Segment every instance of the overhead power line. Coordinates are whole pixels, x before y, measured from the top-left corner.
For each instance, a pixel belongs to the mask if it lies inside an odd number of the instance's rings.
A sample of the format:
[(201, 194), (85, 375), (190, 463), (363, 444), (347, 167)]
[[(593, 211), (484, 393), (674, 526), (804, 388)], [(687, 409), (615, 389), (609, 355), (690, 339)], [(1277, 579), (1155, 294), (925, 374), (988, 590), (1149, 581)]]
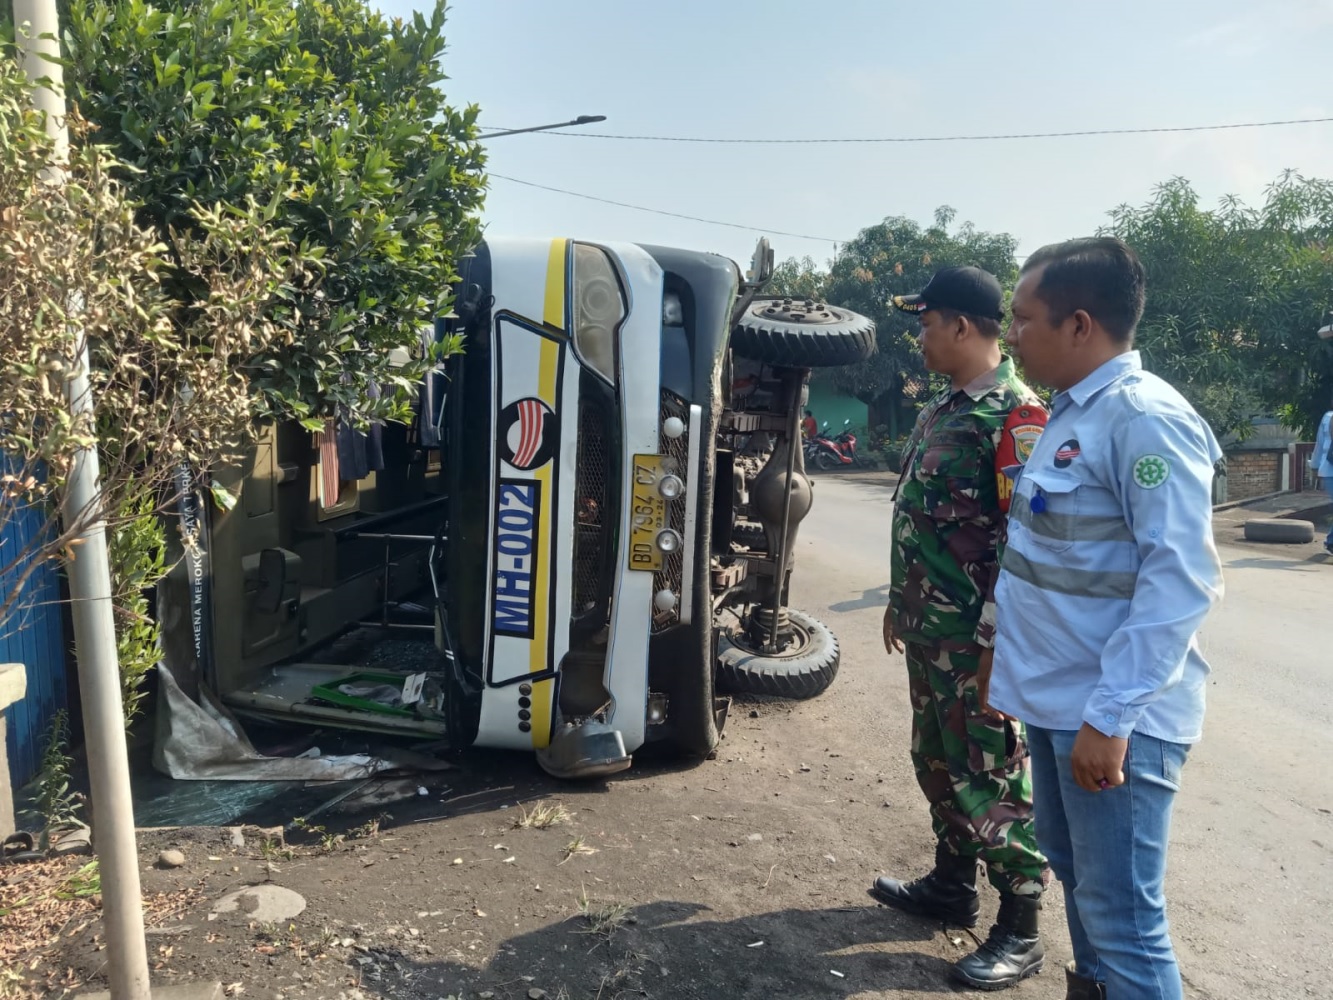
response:
[(713, 225), (759, 233), (826, 242), (836, 245), (847, 242), (843, 239), (781, 231), (761, 226), (753, 226), (710, 219), (618, 201), (523, 180), (488, 171), (488, 177), (524, 186), (581, 199), (653, 214)]
[[(844, 245), (851, 240), (803, 234), (710, 219), (607, 199), (601, 197), (554, 187), (488, 172), (488, 177), (567, 196), (662, 216), (769, 235), (775, 235), (831, 243), (836, 257), (838, 246)], [(1019, 253), (1015, 259), (1022, 262), (1028, 255)]]
[(1333, 117), (1310, 118), (1191, 126), (1093, 129), (1047, 132), (961, 135), (844, 138), (821, 137), (809, 138), (777, 137), (771, 138), (706, 137), (620, 134), (576, 131), (545, 132), (540, 134), (560, 137), (633, 141), (747, 145), (892, 144), (994, 141), (1025, 139), (1048, 139), (1078, 137), (1187, 133), (1276, 127), (1309, 124), (1323, 124), (1333, 122)]
[[(498, 179), (524, 186), (581, 199), (652, 214), (769, 235), (777, 235), (830, 243), (834, 246), (835, 256), (840, 245), (846, 244), (849, 240), (803, 234), (710, 219), (664, 210), (622, 202), (559, 188), (488, 172), (488, 178)], [(1016, 260), (1025, 260), (1027, 255), (1018, 255)]]

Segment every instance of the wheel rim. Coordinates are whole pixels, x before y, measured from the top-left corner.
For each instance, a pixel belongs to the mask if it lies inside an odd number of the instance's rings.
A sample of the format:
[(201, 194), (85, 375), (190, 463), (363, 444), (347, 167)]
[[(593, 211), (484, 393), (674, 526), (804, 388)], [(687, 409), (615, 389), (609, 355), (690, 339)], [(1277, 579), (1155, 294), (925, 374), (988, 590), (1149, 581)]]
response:
[(817, 326), (838, 323), (845, 318), (843, 314), (826, 303), (810, 299), (794, 298), (784, 298), (755, 303), (750, 310), (751, 316), (785, 323)]
[(774, 653), (770, 653), (750, 642), (745, 630), (737, 628), (728, 631), (728, 637), (733, 646), (745, 652), (771, 660), (789, 660), (804, 657), (813, 644), (813, 630), (797, 620), (791, 620), (792, 637), (787, 648)]

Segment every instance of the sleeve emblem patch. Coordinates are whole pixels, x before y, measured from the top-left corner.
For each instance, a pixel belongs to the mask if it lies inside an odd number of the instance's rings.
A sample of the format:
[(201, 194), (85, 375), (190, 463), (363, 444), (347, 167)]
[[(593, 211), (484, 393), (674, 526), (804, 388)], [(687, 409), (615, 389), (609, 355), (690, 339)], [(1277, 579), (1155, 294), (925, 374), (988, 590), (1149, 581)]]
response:
[(1141, 457), (1134, 463), (1132, 471), (1133, 482), (1141, 488), (1149, 490), (1157, 488), (1168, 480), (1170, 473), (1170, 463), (1163, 457), (1152, 453)]

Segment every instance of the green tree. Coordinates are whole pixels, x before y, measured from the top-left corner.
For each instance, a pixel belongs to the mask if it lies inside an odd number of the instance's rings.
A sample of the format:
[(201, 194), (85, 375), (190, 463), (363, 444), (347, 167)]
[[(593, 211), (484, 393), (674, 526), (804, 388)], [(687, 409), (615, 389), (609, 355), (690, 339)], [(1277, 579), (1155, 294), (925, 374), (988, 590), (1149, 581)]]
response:
[(1310, 436), (1333, 391), (1333, 346), (1314, 335), (1333, 300), (1333, 181), (1305, 178), (1289, 170), (1270, 185), (1259, 208), (1249, 207), (1233, 197), (1224, 198), (1215, 210), (1200, 209), (1196, 191), (1181, 177), (1160, 185), (1145, 206), (1116, 208), (1105, 231), (1126, 240), (1141, 255), (1147, 274), (1147, 302), (1137, 341), (1148, 368), (1160, 374), (1183, 392), (1219, 434), (1249, 432), (1253, 415), (1275, 413), (1288, 425)]
[(893, 295), (918, 293), (938, 268), (974, 264), (996, 275), (1003, 285), (1011, 285), (1017, 275), (1016, 238), (1009, 234), (981, 231), (969, 222), (950, 230), (956, 213), (944, 205), (936, 211), (933, 223), (925, 227), (905, 217), (891, 217), (862, 231), (843, 248), (834, 263), (823, 290), (831, 303), (859, 311), (876, 321), (879, 352), (866, 362), (832, 370), (825, 375), (838, 389), (871, 405), (874, 419), (888, 426), (891, 438), (904, 430), (901, 410), (905, 397), (914, 402), (923, 401), (919, 393), (906, 397), (905, 392), (929, 384), (916, 341), (919, 322), (892, 306)]
[[(299, 417), (312, 429), (339, 412), (355, 421), (407, 418), (422, 364), (397, 365), (394, 349), (416, 350), (420, 329), (446, 307), (456, 258), (478, 242), (483, 153), (476, 139), (477, 108), (451, 108), (442, 89), (445, 12), (443, 0), (408, 21), (388, 21), (360, 0), (213, 0), (154, 4), (140, 0), (70, 0), (65, 40), (69, 94), (128, 168), (120, 178), (141, 205), (140, 220), (164, 238), (175, 229), (192, 227), (194, 206), (221, 213), (248, 213), (251, 200), (292, 233), (303, 259), (319, 259), (322, 271), (291, 290), (270, 315), (287, 332), (283, 342), (248, 368), (259, 417)], [(199, 277), (179, 268), (163, 278), (188, 311), (206, 300), (209, 288)]]
[(798, 298), (807, 298), (821, 300), (825, 298), (828, 272), (819, 268), (811, 257), (807, 256), (801, 258), (788, 258), (776, 266), (772, 278), (762, 294)]

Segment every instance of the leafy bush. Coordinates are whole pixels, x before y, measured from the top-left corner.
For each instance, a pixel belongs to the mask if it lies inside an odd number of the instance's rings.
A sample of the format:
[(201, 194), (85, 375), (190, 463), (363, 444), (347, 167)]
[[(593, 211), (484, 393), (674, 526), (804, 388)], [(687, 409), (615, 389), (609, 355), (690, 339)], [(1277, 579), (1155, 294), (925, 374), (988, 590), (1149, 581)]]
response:
[[(338, 413), (361, 425), (372, 419), (406, 419), (423, 364), (395, 367), (393, 349), (416, 350), (420, 328), (445, 308), (456, 258), (478, 242), (483, 153), (476, 139), (476, 107), (456, 111), (442, 92), (445, 6), (442, 0), (410, 21), (388, 21), (360, 0), (220, 0), (155, 5), (139, 0), (71, 0), (66, 38), (69, 94), (130, 169), (121, 172), (130, 194), (142, 204), (140, 219), (163, 237), (174, 228), (196, 229), (196, 204), (222, 216), (253, 217), (257, 205), (289, 231), (301, 258), (320, 260), (319, 276), (293, 285), (265, 313), (284, 333), (249, 365), (259, 416), (299, 417), (313, 430)], [(169, 268), (163, 282), (188, 311), (207, 296), (199, 275)]]
[[(0, 573), (13, 582), (0, 597), (0, 623), (16, 611), (27, 579), (42, 561), (75, 555), (74, 543), (90, 524), (123, 511), (149, 511), (162, 500), (181, 462), (203, 469), (237, 454), (250, 435), (253, 410), (245, 369), (284, 333), (264, 315), (290, 284), (306, 280), (305, 264), (290, 254), (290, 235), (265, 213), (231, 214), (195, 210), (187, 233), (171, 230), (165, 243), (135, 223), (136, 206), (109, 172), (114, 162), (106, 149), (89, 143), (86, 122), (71, 114), (72, 144), (64, 175), (47, 173), (55, 151), (13, 60), (0, 59), (0, 398), (7, 400), (0, 421), (4, 466), (0, 482), (0, 525), (35, 506), (48, 521), (24, 549), (0, 551)], [(103, 501), (79, 517), (57, 517), (76, 456), (95, 439), (99, 444)], [(188, 311), (168, 295), (162, 276), (167, 267), (200, 283), (201, 293)], [(77, 414), (68, 399), (83, 371), (80, 348), (86, 343), (91, 364), (87, 371), (93, 405), (92, 417)]]
[[(161, 512), (175, 503), (180, 468), (199, 474), (240, 457), (259, 420), (296, 418), (315, 430), (334, 414), (355, 422), (406, 418), (422, 368), (417, 331), (446, 307), (455, 258), (476, 243), (483, 184), (474, 108), (454, 111), (441, 92), (444, 7), (391, 24), (359, 0), (216, 0), (155, 6), (136, 0), (75, 0), (62, 6), (72, 150), (61, 184), (47, 178), (54, 150), (13, 59), (0, 59), (0, 395), (0, 524), (35, 506), (47, 522), (23, 550), (0, 552), (0, 575), (13, 582), (0, 597), (0, 628), (22, 605), (23, 584), (44, 560), (75, 558), (77, 539), (91, 523), (106, 518), (128, 722), (137, 707), (139, 682), (157, 657), (157, 632), (143, 594), (166, 570)], [(101, 464), (102, 501), (76, 519), (57, 516), (75, 457), (95, 441)], [(68, 404), (86, 337), (94, 414), (83, 418)], [(395, 348), (414, 351), (415, 364), (396, 365)]]

